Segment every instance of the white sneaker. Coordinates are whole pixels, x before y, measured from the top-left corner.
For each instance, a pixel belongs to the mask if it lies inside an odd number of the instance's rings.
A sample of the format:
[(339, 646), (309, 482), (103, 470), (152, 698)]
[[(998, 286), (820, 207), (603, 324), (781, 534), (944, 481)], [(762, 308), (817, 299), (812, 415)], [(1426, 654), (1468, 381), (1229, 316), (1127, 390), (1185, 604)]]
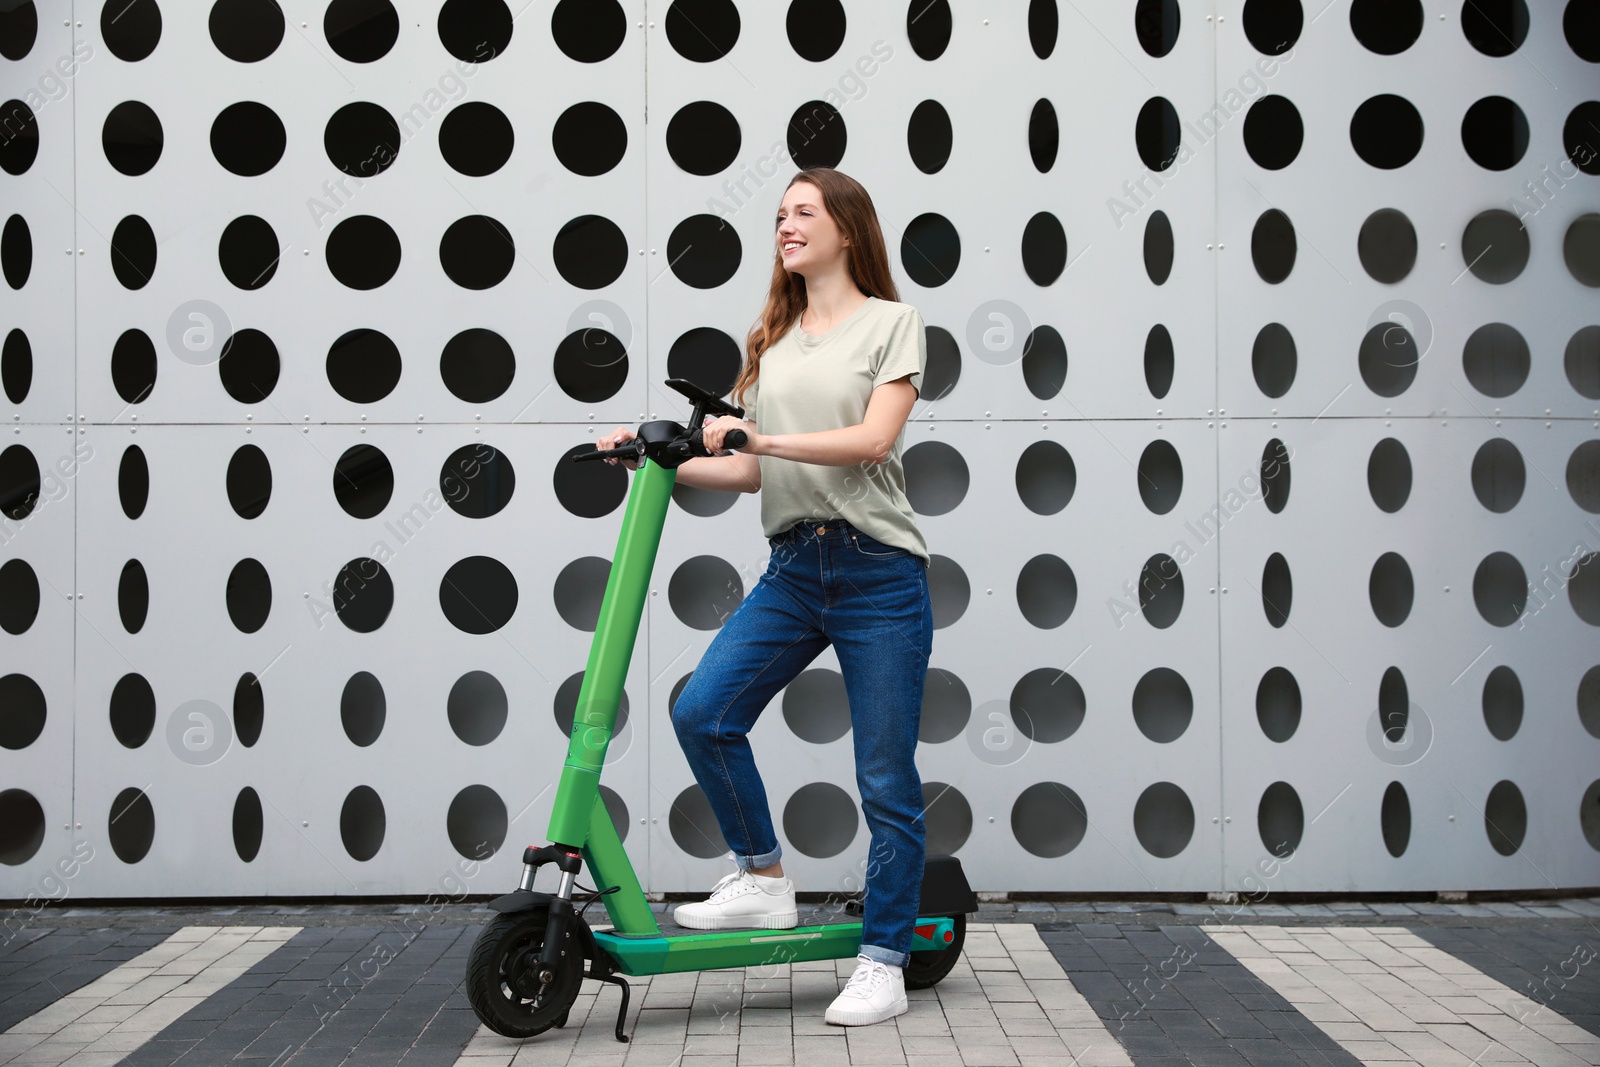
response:
[(830, 1024), (851, 1026), (877, 1023), (906, 1012), (908, 1008), (902, 968), (890, 966), (861, 954), (857, 967), (843, 990), (826, 1010), (825, 1021)]
[(706, 901), (680, 905), (674, 911), (674, 919), (679, 925), (694, 929), (712, 930), (734, 928), (791, 929), (797, 925), (796, 896), (792, 879), (760, 876), (741, 868), (717, 882)]

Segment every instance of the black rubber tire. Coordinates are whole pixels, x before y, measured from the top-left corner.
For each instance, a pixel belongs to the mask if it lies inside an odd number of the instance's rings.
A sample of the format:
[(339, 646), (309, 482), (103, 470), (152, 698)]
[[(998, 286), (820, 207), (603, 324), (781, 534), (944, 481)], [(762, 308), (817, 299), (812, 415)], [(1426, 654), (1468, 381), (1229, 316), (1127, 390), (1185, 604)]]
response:
[(536, 997), (538, 983), (533, 975), (546, 933), (547, 909), (540, 907), (510, 914), (498, 914), (482, 928), (469, 955), (466, 972), (467, 997), (480, 1021), (495, 1033), (514, 1039), (532, 1037), (564, 1021), (581, 987), (584, 965), (580, 939), (568, 928), (564, 938), (566, 945), (550, 984)]
[(911, 953), (910, 962), (902, 969), (905, 989), (922, 989), (934, 986), (949, 973), (960, 957), (964, 942), (966, 923), (966, 915), (952, 916), (954, 940), (943, 949), (934, 951), (916, 951)]

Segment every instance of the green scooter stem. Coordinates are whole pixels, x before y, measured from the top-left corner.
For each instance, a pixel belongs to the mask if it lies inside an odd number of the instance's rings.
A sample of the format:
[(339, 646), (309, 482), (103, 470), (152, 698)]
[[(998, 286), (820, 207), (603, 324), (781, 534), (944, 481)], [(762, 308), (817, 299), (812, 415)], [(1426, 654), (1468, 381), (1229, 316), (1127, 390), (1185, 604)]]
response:
[(621, 890), (601, 898), (616, 931), (632, 934), (657, 935), (660, 931), (598, 789), (599, 777), (614, 730), (622, 693), (677, 472), (645, 458), (633, 476), (629, 497), (577, 702), (569, 744), (549, 824), (548, 841), (578, 846), (598, 887), (619, 886)]

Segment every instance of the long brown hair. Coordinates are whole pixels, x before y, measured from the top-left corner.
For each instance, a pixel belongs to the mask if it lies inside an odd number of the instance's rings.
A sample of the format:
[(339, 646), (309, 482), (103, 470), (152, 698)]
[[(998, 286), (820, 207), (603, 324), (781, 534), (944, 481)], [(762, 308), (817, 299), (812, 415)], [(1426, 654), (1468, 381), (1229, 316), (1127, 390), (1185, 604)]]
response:
[[(860, 291), (886, 301), (898, 301), (898, 293), (890, 272), (888, 255), (871, 197), (859, 182), (834, 168), (814, 167), (798, 171), (785, 188), (785, 192), (797, 182), (808, 182), (819, 189), (824, 209), (850, 243), (846, 249), (849, 275)], [(772, 275), (765, 308), (746, 338), (747, 359), (733, 387), (734, 402), (742, 406), (744, 393), (758, 378), (761, 355), (788, 332), (807, 307), (804, 276), (786, 270), (780, 251), (775, 246)]]

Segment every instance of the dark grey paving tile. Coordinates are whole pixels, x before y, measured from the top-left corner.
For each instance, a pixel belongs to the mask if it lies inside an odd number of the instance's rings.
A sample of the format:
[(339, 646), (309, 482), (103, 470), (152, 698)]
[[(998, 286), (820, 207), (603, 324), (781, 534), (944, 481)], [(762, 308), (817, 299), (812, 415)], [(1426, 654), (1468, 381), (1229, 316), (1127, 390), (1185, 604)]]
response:
[(1475, 966), (1484, 973), (1552, 1012), (1600, 1037), (1595, 1016), (1600, 1015), (1600, 936), (1591, 925), (1560, 922), (1512, 928), (1488, 928), (1464, 925), (1452, 927), (1409, 927), (1436, 947)]

